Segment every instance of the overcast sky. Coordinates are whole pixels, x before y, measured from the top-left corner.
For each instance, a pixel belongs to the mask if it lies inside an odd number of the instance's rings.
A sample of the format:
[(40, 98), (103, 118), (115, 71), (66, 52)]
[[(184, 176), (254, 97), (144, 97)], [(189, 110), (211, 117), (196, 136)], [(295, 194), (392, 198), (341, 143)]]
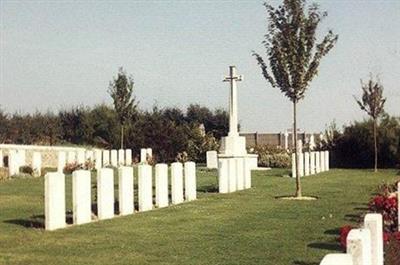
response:
[[(228, 65), (237, 65), (238, 73), (244, 75), (244, 80), (239, 85), (239, 117), (243, 132), (280, 132), (291, 126), (291, 104), (277, 88), (272, 88), (263, 78), (251, 51), (264, 52), (261, 42), (265, 33), (266, 23), (265, 10), (260, 1), (51, 1), (0, 1), (1, 30), (0, 41), (0, 107), (7, 112), (57, 111), (62, 108), (80, 105), (112, 104), (107, 91), (108, 84), (121, 65), (135, 78), (135, 93), (143, 109), (150, 108), (154, 105), (184, 107), (191, 103), (198, 103), (213, 108), (228, 108), (228, 84), (222, 82), (223, 76), (228, 73)], [(361, 95), (360, 79), (367, 79), (370, 72), (379, 75), (385, 89), (387, 113), (400, 116), (400, 1), (330, 1), (319, 1), (321, 9), (328, 11), (329, 15), (320, 28), (321, 35), (331, 28), (340, 37), (335, 48), (323, 59), (318, 76), (313, 81), (303, 101), (299, 105), (299, 127), (306, 131), (320, 131), (333, 120), (340, 126), (366, 117), (354, 102), (353, 95)]]

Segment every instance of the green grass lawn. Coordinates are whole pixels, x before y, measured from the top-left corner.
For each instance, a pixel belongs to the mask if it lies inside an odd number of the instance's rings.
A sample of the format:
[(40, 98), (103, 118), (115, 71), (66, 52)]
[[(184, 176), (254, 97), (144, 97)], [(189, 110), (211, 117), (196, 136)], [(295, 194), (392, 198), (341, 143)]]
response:
[[(302, 179), (304, 195), (319, 196), (319, 201), (287, 201), (275, 199), (277, 196), (290, 195), (294, 193), (295, 181), (281, 176), (288, 173), (283, 170), (253, 172), (253, 188), (230, 194), (216, 194), (215, 189), (217, 184), (216, 171), (201, 170), (197, 171), (198, 197), (197, 201), (152, 211), (79, 226), (74, 226), (51, 232), (29, 227), (31, 223), (40, 220), (43, 213), (43, 178), (31, 179), (17, 179), (0, 183), (0, 264), (184, 264), (259, 264), (282, 265), (317, 265), (325, 254), (340, 251), (336, 238), (339, 227), (357, 222), (360, 214), (366, 212), (366, 204), (381, 182), (393, 182), (400, 178), (395, 170), (383, 170), (377, 174), (364, 170), (334, 170)], [(67, 177), (67, 193), (71, 188), (70, 177)], [(69, 195), (66, 209), (72, 209)]]

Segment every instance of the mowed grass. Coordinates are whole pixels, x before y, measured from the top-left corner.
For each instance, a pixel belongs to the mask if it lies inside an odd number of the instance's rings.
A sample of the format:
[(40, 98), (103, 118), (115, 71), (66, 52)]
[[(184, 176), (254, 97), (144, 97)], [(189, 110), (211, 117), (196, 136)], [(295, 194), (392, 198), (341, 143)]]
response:
[[(0, 183), (0, 264), (175, 264), (228, 264), (317, 265), (325, 254), (340, 251), (336, 238), (339, 226), (357, 223), (360, 214), (366, 211), (367, 203), (379, 184), (400, 179), (395, 170), (381, 170), (377, 175), (367, 170), (344, 170), (336, 169), (302, 179), (304, 195), (318, 196), (318, 201), (289, 201), (276, 199), (276, 197), (293, 194), (295, 186), (294, 179), (281, 177), (288, 173), (284, 170), (277, 170), (253, 172), (253, 188), (230, 194), (219, 194), (215, 192), (217, 185), (217, 172), (198, 169), (197, 173), (198, 197), (197, 201), (104, 221), (48, 232), (43, 229), (29, 227), (32, 221), (42, 220), (44, 205), (43, 178), (31, 179), (17, 179)], [(67, 194), (71, 189), (71, 178), (67, 176)], [(71, 209), (70, 195), (68, 196), (67, 209)]]

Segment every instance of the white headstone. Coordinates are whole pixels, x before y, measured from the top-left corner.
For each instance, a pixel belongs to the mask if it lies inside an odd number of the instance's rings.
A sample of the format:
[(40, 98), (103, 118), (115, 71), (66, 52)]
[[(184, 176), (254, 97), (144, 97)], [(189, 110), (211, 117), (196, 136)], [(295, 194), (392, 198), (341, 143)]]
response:
[(119, 149), (118, 152), (118, 165), (121, 166), (125, 165), (125, 150), (123, 149)]
[(98, 217), (101, 221), (101, 219), (108, 219), (114, 217), (114, 182), (113, 169), (109, 168), (101, 168), (97, 173), (97, 199)]
[(14, 175), (19, 174), (19, 158), (17, 152), (14, 150), (9, 150), (8, 155), (8, 160), (9, 176), (13, 176)]
[(315, 142), (315, 138), (313, 134), (310, 136), (310, 140), (309, 145), (310, 150), (314, 150), (316, 146)]
[(66, 227), (65, 201), (65, 178), (64, 174), (60, 173), (53, 172), (45, 174), (45, 180), (44, 184), (45, 188), (45, 230), (53, 230)]
[(305, 152), (304, 155), (304, 174), (305, 176), (309, 176), (310, 174), (310, 154), (309, 152)]
[(250, 159), (246, 158), (244, 160), (244, 188), (247, 189), (251, 188), (251, 170), (252, 168), (249, 162), (249, 160)]
[(320, 171), (323, 172), (325, 171), (325, 153), (326, 152), (322, 151), (320, 153)]
[(75, 163), (76, 161), (76, 153), (73, 151), (69, 151), (68, 154), (67, 159), (67, 163), (70, 164)]
[(156, 195), (156, 206), (160, 208), (165, 207), (167, 207), (169, 203), (168, 194), (168, 165), (166, 164), (156, 164), (155, 169), (155, 179), (156, 185), (155, 189)]
[(88, 170), (77, 170), (72, 173), (72, 189), (73, 211), (73, 224), (82, 224), (91, 222), (91, 172)]
[(3, 153), (1, 149), (0, 151), (0, 167), (4, 167), (3, 157)]
[(101, 168), (102, 168), (102, 151), (98, 149), (97, 148), (94, 152), (95, 162), (95, 169), (98, 170)]
[(147, 148), (146, 151), (147, 157), (150, 159), (152, 159), (153, 155), (152, 148)]
[(302, 152), (301, 152), (299, 153), (298, 154), (298, 159), (299, 173), (300, 177), (303, 177), (304, 175), (304, 157)]
[(62, 151), (59, 151), (58, 154), (57, 171), (59, 173), (63, 173), (65, 165), (66, 165), (66, 153)]
[(188, 201), (196, 200), (197, 196), (196, 191), (196, 167), (195, 162), (185, 162), (184, 167), (185, 187), (185, 199)]
[(36, 176), (41, 176), (41, 171), (42, 165), (41, 156), (40, 152), (33, 152), (32, 159), (32, 163), (33, 175)]
[(325, 151), (325, 170), (328, 171), (329, 171), (329, 151)]
[(138, 166), (138, 197), (139, 211), (145, 211), (152, 210), (153, 206), (152, 191), (152, 167), (149, 165), (142, 164)]
[(22, 149), (17, 149), (18, 161), (19, 167), (27, 165), (26, 164), (26, 151)]
[(77, 153), (77, 163), (81, 165), (84, 165), (86, 161), (85, 160), (85, 151), (83, 150), (78, 150)]
[(228, 159), (218, 159), (218, 169), (219, 189), (219, 193), (228, 193), (228, 183), (229, 185), (228, 179), (229, 175), (228, 168)]
[(317, 174), (321, 172), (320, 167), (320, 151), (316, 151), (315, 154), (315, 170)]
[(369, 229), (352, 229), (347, 237), (347, 253), (352, 255), (353, 259), (353, 265), (371, 265), (371, 237)]
[(284, 135), (284, 147), (286, 151), (288, 148), (288, 138), (289, 134), (287, 130), (285, 130)]
[(111, 166), (116, 167), (118, 166), (118, 154), (117, 150), (113, 149), (110, 153), (111, 153), (110, 162)]
[(85, 161), (89, 161), (93, 162), (94, 158), (94, 152), (91, 150), (86, 150), (85, 155)]
[(315, 174), (315, 158), (316, 156), (314, 151), (310, 152), (310, 174), (313, 175)]
[(103, 150), (103, 167), (109, 166), (110, 164), (110, 151), (108, 150)]
[(235, 168), (236, 174), (236, 189), (239, 190), (243, 190), (244, 188), (244, 168), (243, 161), (244, 163), (244, 158), (235, 158), (235, 162), (236, 170)]
[(364, 222), (364, 226), (365, 228), (370, 230), (371, 239), (372, 261), (371, 265), (383, 265), (384, 263), (384, 259), (383, 236), (383, 222), (382, 215), (380, 214), (367, 214), (365, 217)]
[(295, 157), (295, 153), (292, 153), (292, 160), (291, 164), (292, 168), (292, 178), (296, 178), (297, 174), (296, 173), (296, 168)]
[(127, 166), (131, 166), (132, 164), (132, 150), (130, 149), (126, 149), (125, 152), (125, 162)]
[(182, 163), (178, 162), (175, 162), (171, 164), (171, 194), (172, 204), (178, 204), (183, 202), (184, 201), (183, 196), (183, 168)]
[(143, 163), (147, 163), (147, 149), (143, 148), (140, 150), (140, 162)]
[(119, 213), (120, 215), (124, 215), (133, 214), (134, 212), (134, 193), (133, 189), (134, 185), (133, 174), (134, 176), (133, 167), (119, 167), (118, 169), (119, 183), (118, 181), (119, 191)]
[(228, 158), (228, 191), (231, 192), (235, 192), (237, 189), (237, 183), (236, 166), (236, 162), (235, 158)]
[(353, 265), (353, 261), (352, 256), (351, 254), (329, 254), (325, 256), (321, 262), (320, 265)]
[(212, 169), (218, 168), (218, 162), (217, 151), (207, 151), (206, 154), (206, 158), (207, 168)]

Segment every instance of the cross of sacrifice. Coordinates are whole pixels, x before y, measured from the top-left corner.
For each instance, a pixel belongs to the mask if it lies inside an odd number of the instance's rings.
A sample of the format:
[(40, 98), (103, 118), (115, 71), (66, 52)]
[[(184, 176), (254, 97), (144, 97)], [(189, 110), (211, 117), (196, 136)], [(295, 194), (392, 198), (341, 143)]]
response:
[(235, 66), (231, 66), (229, 67), (230, 71), (229, 76), (225, 76), (225, 77), (222, 82), (230, 82), (230, 91), (229, 112), (229, 136), (238, 136), (238, 126), (237, 99), (237, 82), (243, 80), (243, 76), (241, 75), (237, 75), (236, 72), (236, 68)]

